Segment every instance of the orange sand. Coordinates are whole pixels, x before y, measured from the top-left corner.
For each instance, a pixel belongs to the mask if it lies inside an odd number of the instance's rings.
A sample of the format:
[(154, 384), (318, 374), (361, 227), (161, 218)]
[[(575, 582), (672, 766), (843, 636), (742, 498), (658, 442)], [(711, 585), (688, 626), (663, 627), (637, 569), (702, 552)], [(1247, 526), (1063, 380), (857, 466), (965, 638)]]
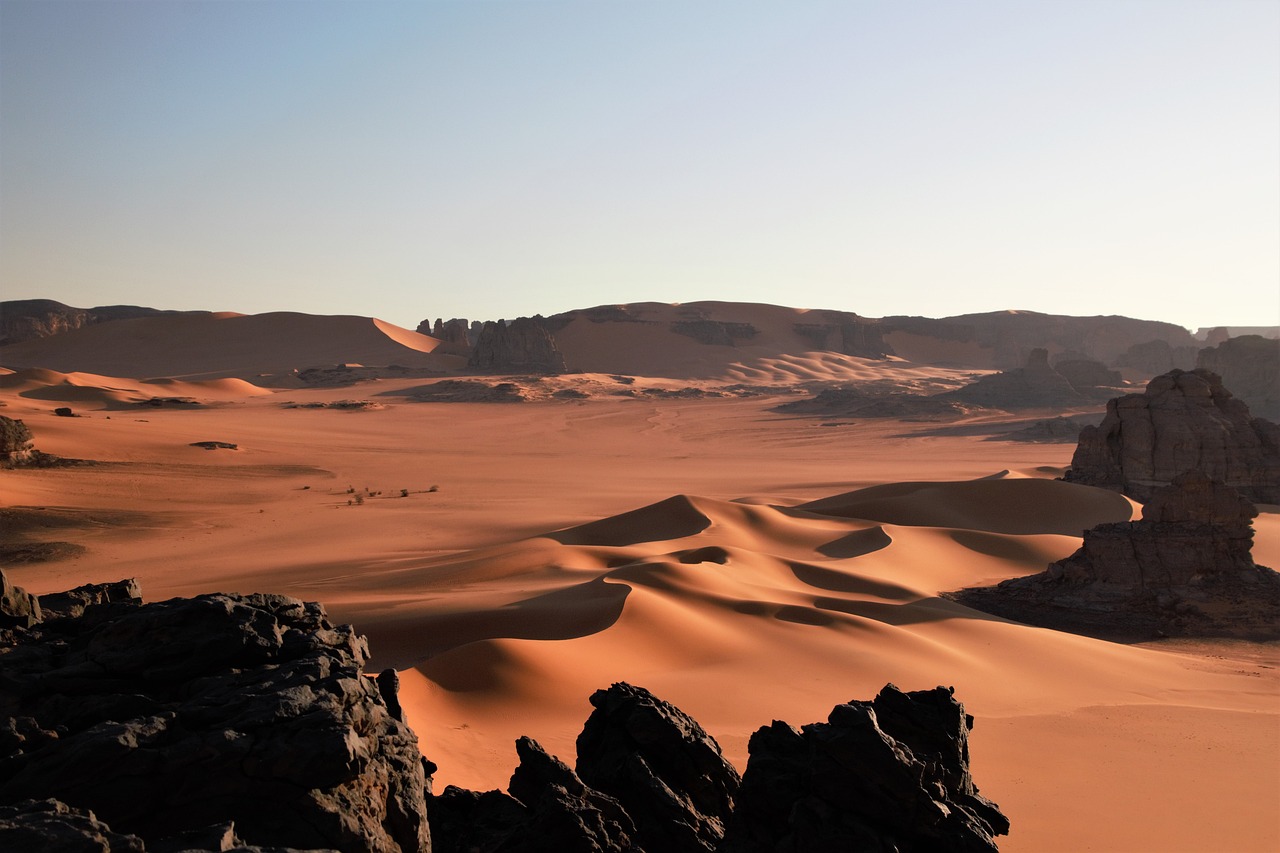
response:
[[(0, 413), (26, 420), (44, 451), (105, 462), (97, 466), (0, 472), (0, 505), (81, 510), (80, 525), (30, 533), (86, 545), (81, 557), (9, 568), (15, 582), (39, 593), (135, 575), (149, 600), (214, 590), (280, 592), (318, 601), (369, 635), (377, 666), (401, 668), (402, 700), (442, 786), (503, 787), (515, 761), (513, 739), (527, 733), (570, 762), (592, 690), (621, 679), (643, 685), (698, 718), (741, 769), (750, 732), (776, 718), (798, 724), (822, 719), (837, 701), (870, 697), (887, 681), (909, 690), (951, 684), (977, 720), (973, 735), (974, 778), (1014, 823), (1004, 851), (1275, 850), (1280, 842), (1280, 655), (1274, 645), (1190, 643), (1125, 646), (1009, 623), (937, 598), (938, 592), (1030, 573), (1074, 550), (1085, 525), (1130, 517), (1135, 506), (1112, 493), (1051, 481), (1071, 459), (1069, 444), (1023, 444), (936, 433), (938, 424), (871, 421), (835, 426), (767, 411), (789, 396), (691, 400), (596, 399), (511, 405), (413, 403), (393, 394), (423, 380), (385, 380), (349, 388), (263, 392), (247, 384), (165, 386), (100, 376), (0, 373)], [(1257, 524), (1257, 561), (1280, 566), (1280, 509), (1266, 506)], [(376, 399), (388, 407), (371, 411), (284, 408), (281, 403)], [(137, 394), (203, 398), (202, 409), (148, 408), (133, 404)], [(886, 367), (945, 379), (944, 370), (897, 362)], [(236, 451), (190, 448), (202, 439), (237, 443)], [(50, 413), (66, 400), (84, 417), (59, 419)]]

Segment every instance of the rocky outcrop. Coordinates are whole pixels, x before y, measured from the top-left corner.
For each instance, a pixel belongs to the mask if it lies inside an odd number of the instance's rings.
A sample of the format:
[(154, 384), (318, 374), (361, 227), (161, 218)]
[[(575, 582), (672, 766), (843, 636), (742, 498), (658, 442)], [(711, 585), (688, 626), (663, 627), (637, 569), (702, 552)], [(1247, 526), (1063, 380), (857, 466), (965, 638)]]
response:
[(980, 795), (969, 772), (968, 733), (974, 723), (948, 688), (906, 693), (889, 684), (872, 702), (855, 701), (835, 707), (828, 721), (796, 730), (781, 721), (758, 730), (750, 741), (750, 760), (742, 778), (725, 762), (716, 743), (687, 715), (641, 688), (617, 683), (591, 697), (594, 710), (578, 740), (578, 774), (525, 737), (516, 743), (521, 765), (511, 779), (510, 794), (447, 789), (429, 805), (436, 853), (513, 853), (517, 851), (718, 851), (733, 853), (865, 850), (994, 851), (994, 837), (1008, 832), (1009, 824), (996, 806)]
[(1239, 491), (1251, 501), (1280, 504), (1280, 426), (1251, 414), (1247, 405), (1232, 396), (1215, 373), (1201, 369), (1190, 371), (1175, 370), (1153, 379), (1144, 392), (1108, 400), (1105, 416), (1099, 426), (1082, 429), (1071, 466), (1062, 479), (1119, 491), (1142, 502), (1178, 475), (1193, 468)]
[(33, 451), (32, 435), (22, 420), (9, 418), (0, 414), (0, 467), (11, 467), (25, 464), (31, 460)]
[(442, 343), (434, 352), (445, 354), (468, 355), (474, 342), (471, 333), (471, 323), (463, 318), (453, 318), (446, 321), (442, 318), (436, 318), (433, 323), (429, 320), (423, 320), (416, 329), (418, 333), (434, 337)]
[(37, 597), (12, 584), (4, 571), (0, 568), (0, 643), (12, 641), (13, 634), (10, 629), (19, 628), (28, 628), (40, 622), (42, 618), (40, 603)]
[(367, 656), (367, 643), (348, 626), (330, 625), (322, 607), (275, 595), (207, 595), (138, 606), (135, 587), (127, 583), (79, 589), (50, 602), (50, 612), (61, 616), (10, 631), (9, 642), (0, 648), (0, 805), (54, 798), (79, 810), (90, 810), (116, 833), (139, 836), (150, 850), (202, 848), (172, 840), (234, 822), (234, 836), (249, 845), (367, 851), (430, 850), (430, 840), (424, 808), (424, 769), (413, 733), (390, 713), (377, 685), (360, 671)]
[(1079, 358), (1056, 360), (1053, 365), (1053, 369), (1065, 378), (1074, 390), (1085, 396), (1096, 395), (1099, 389), (1112, 389), (1123, 384), (1121, 373), (1109, 369), (1099, 361)]
[(1244, 335), (1224, 340), (1216, 346), (1200, 350), (1195, 366), (1219, 374), (1224, 385), (1231, 388), (1234, 395), (1245, 402), (1255, 415), (1273, 420), (1280, 419), (1280, 340), (1254, 335)]
[(492, 372), (561, 373), (566, 371), (564, 356), (556, 347), (554, 339), (541, 317), (526, 318), (522, 317), (508, 323), (503, 320), (485, 323), (476, 341), (468, 360), (468, 366), (475, 369)]
[(1049, 364), (1047, 349), (1039, 348), (1032, 350), (1024, 367), (981, 377), (969, 385), (934, 396), (939, 399), (986, 407), (1010, 410), (1030, 408), (1070, 406), (1083, 404), (1087, 399), (1067, 378)]
[(27, 800), (11, 805), (0, 805), (0, 849), (11, 851), (46, 851), (50, 853), (61, 851), (73, 851), (87, 853), (146, 853), (142, 838), (114, 832), (91, 811), (74, 808), (54, 799)]
[(1280, 638), (1280, 574), (1254, 564), (1251, 553), (1255, 507), (1234, 489), (1195, 470), (1182, 474), (1150, 497), (1139, 521), (1102, 524), (1084, 532), (1082, 547), (1041, 574), (1006, 581), (993, 588), (966, 590), (955, 596), (966, 605), (1024, 622), (1112, 639), (1149, 639), (1162, 636), (1230, 636), (1257, 639)]
[(821, 850), (995, 851), (995, 836), (1007, 834), (1010, 825), (996, 805), (980, 795), (969, 771), (968, 733), (974, 723), (948, 687), (905, 693), (890, 683), (873, 701), (853, 701), (834, 707), (826, 723), (812, 723), (798, 730), (778, 720), (751, 735), (750, 754), (723, 853), (803, 853)]
[(634, 821), (639, 842), (643, 849), (687, 853), (715, 850), (720, 843), (741, 781), (738, 772), (725, 760), (717, 743), (691, 717), (643, 689), (620, 682), (589, 697), (594, 709), (577, 740), (577, 773), (584, 782), (621, 802)]
[(758, 334), (758, 330), (749, 323), (719, 321), (704, 319), (673, 321), (670, 327), (673, 332), (691, 338), (699, 343), (706, 345), (735, 346), (738, 341), (749, 341)]
[(46, 594), (38, 596), (43, 620), (62, 618), (77, 618), (83, 616), (88, 608), (97, 605), (114, 604), (135, 607), (143, 604), (140, 588), (135, 578), (99, 584), (86, 584), (67, 591)]
[(35, 299), (0, 302), (0, 346), (62, 333), (100, 322), (149, 316), (165, 313), (178, 313), (137, 306), (102, 306), (88, 309), (76, 308), (52, 300)]

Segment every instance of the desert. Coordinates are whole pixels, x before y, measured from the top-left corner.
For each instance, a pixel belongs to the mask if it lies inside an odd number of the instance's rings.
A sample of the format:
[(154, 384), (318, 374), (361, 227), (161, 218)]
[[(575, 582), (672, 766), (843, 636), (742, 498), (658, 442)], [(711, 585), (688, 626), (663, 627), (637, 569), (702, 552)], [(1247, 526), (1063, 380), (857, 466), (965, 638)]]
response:
[[(460, 354), (432, 355), (440, 340), (380, 321), (292, 314), (165, 316), (117, 319), (0, 346), (0, 415), (22, 421), (48, 463), (3, 469), (3, 568), (9, 581), (35, 595), (134, 578), (145, 601), (259, 592), (321, 603), (332, 620), (368, 637), (367, 673), (395, 670), (404, 718), (434, 769), (433, 789), (505, 790), (523, 736), (569, 763), (593, 692), (620, 682), (640, 686), (696, 719), (741, 774), (753, 731), (773, 720), (821, 721), (835, 704), (873, 697), (888, 683), (910, 692), (949, 686), (974, 720), (969, 739), (973, 780), (1010, 820), (1000, 850), (1270, 850), (1280, 835), (1280, 680), (1274, 619), (1247, 637), (1208, 633), (1114, 641), (1012, 621), (967, 607), (948, 594), (1035, 575), (1076, 552), (1087, 529), (1138, 521), (1143, 504), (1117, 489), (1063, 480), (1078, 449), (1072, 432), (1024, 440), (1027, 428), (1061, 419), (1100, 425), (1107, 396), (1136, 395), (1152, 377), (1121, 366), (1100, 389), (1073, 390), (1053, 363), (1092, 358), (1113, 365), (1152, 328), (1137, 321), (996, 314), (943, 333), (944, 321), (853, 320), (769, 305), (616, 306), (529, 321), (535, 333), (501, 339), (479, 369)], [(1262, 568), (1280, 565), (1278, 508), (1256, 500), (1251, 559)], [(843, 390), (842, 414), (787, 410), (830, 389)], [(550, 343), (565, 365), (529, 369)], [(1028, 394), (1029, 387), (1067, 388), (1071, 397)], [(255, 349), (240, 346), (245, 322), (253, 322)], [(1244, 467), (1260, 483), (1261, 457)]]

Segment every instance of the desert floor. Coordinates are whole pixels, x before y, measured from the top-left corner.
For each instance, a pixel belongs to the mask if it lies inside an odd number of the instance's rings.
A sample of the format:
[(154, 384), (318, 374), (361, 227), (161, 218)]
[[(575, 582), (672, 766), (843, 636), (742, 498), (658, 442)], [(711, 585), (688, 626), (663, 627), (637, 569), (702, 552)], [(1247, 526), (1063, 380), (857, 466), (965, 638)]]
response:
[[(741, 770), (750, 732), (776, 718), (797, 725), (823, 719), (834, 703), (873, 696), (887, 681), (909, 690), (951, 684), (976, 721), (972, 737), (973, 777), (1013, 821), (1005, 851), (1260, 851), (1280, 848), (1280, 648), (1273, 644), (1190, 642), (1122, 645), (1013, 624), (937, 598), (939, 592), (1036, 572), (1077, 548), (1083, 527), (1130, 517), (1135, 505), (1112, 493), (1056, 482), (1074, 446), (985, 440), (996, 417), (949, 424), (788, 417), (768, 411), (780, 397), (565, 400), (519, 404), (416, 403), (398, 395), (420, 379), (261, 394), (235, 380), (176, 390), (206, 399), (205, 407), (138, 407), (126, 386), (100, 378), (47, 392), (35, 380), (0, 388), (1, 414), (24, 419), (44, 452), (96, 461), (93, 465), (0, 472), (8, 538), (72, 542), (85, 550), (58, 560), (7, 567), (16, 583), (38, 593), (127, 577), (138, 577), (148, 601), (212, 591), (275, 592), (323, 602), (335, 621), (351, 622), (371, 638), (373, 671), (389, 665), (401, 670), (402, 699), (425, 754), (439, 765), (435, 786), (504, 787), (515, 762), (513, 739), (527, 733), (570, 763), (592, 690), (623, 679), (646, 687), (699, 719)], [(1280, 568), (1280, 507), (1260, 507), (1254, 556), (1259, 563)], [(357, 398), (386, 404), (376, 409), (287, 408), (283, 405)], [(203, 450), (191, 441), (235, 442), (237, 450)], [(52, 407), (72, 404), (82, 417), (54, 417)]]

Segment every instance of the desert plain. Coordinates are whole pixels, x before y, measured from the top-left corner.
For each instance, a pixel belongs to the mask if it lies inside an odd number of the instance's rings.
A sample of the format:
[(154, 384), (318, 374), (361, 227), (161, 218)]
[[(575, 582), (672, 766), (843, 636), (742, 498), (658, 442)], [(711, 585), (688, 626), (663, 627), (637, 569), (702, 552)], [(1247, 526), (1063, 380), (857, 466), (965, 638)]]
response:
[[(1086, 527), (1137, 517), (1140, 505), (1114, 492), (1056, 480), (1071, 462), (1075, 439), (1028, 442), (1004, 438), (1015, 427), (1043, 418), (1100, 415), (1100, 405), (975, 411), (946, 418), (805, 416), (775, 410), (820, 381), (896, 383), (905, 388), (949, 388), (995, 368), (960, 359), (955, 347), (900, 336), (892, 360), (812, 351), (725, 359), (723, 347), (683, 343), (651, 350), (623, 335), (566, 330), (600, 370), (511, 378), (523, 402), (432, 402), (422, 388), (466, 373), (462, 358), (433, 354), (437, 340), (378, 321), (336, 320), (320, 334), (289, 315), (264, 315), (239, 346), (201, 330), (236, 315), (213, 315), (159, 351), (122, 320), (0, 350), (0, 414), (26, 422), (40, 451), (88, 464), (0, 471), (4, 543), (65, 542), (50, 559), (5, 565), (14, 582), (37, 594), (133, 576), (149, 601), (214, 591), (280, 593), (318, 602), (370, 638), (374, 670), (396, 667), (408, 721), (437, 769), (435, 787), (505, 788), (519, 735), (529, 735), (570, 762), (592, 690), (620, 681), (641, 685), (697, 718), (741, 771), (752, 731), (776, 718), (796, 725), (823, 719), (837, 702), (870, 698), (889, 681), (908, 691), (950, 685), (976, 720), (971, 738), (973, 779), (1013, 822), (1002, 851), (1266, 851), (1280, 846), (1280, 651), (1275, 643), (1190, 639), (1119, 643), (1018, 624), (963, 607), (940, 594), (1038, 572), (1077, 549)], [(343, 384), (267, 383), (260, 374), (353, 362), (416, 366)], [(1280, 568), (1280, 506), (1260, 505), (1255, 525), (1255, 562)], [(225, 371), (205, 370), (186, 348), (228, 345)]]

